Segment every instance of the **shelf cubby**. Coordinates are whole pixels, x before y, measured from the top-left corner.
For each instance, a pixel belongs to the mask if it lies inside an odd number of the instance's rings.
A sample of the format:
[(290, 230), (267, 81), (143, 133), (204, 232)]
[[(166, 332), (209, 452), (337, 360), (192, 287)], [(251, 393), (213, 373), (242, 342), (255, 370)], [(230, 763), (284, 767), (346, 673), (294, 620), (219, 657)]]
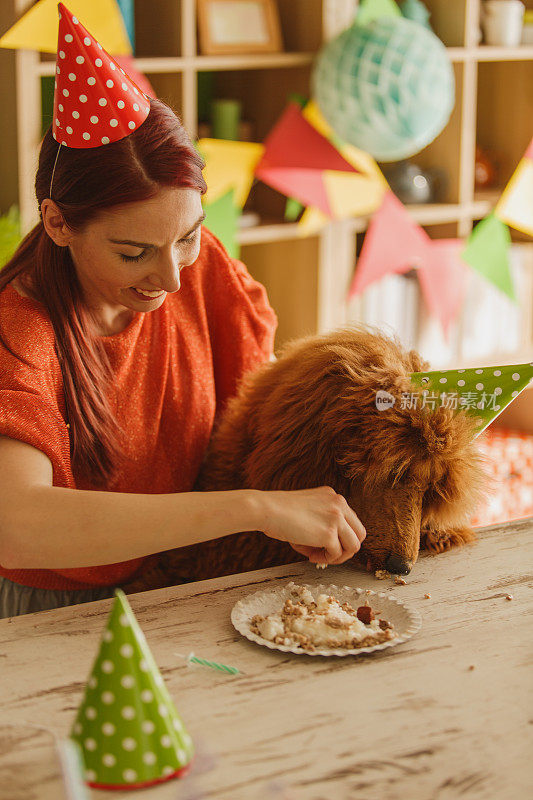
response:
[[(480, 30), (480, 0), (425, 0), (433, 29), (446, 46), (455, 73), (456, 101), (449, 123), (439, 136), (411, 160), (425, 168), (438, 167), (448, 175), (448, 187), (440, 202), (407, 206), (410, 215), (434, 237), (467, 237), (475, 223), (491, 212), (530, 140), (533, 76), (533, 44), (507, 48), (484, 45)], [(358, 3), (347, 0), (277, 0), (284, 52), (260, 55), (211, 56), (200, 53), (197, 35), (196, 0), (135, 0), (136, 68), (147, 74), (158, 96), (172, 105), (194, 140), (198, 133), (198, 75), (212, 72), (213, 98), (238, 98), (242, 103), (242, 118), (253, 121), (255, 139), (262, 142), (280, 116), (291, 93), (308, 94), (313, 60), (323, 43), (349, 23)], [(345, 302), (369, 216), (333, 221), (317, 234), (303, 239), (297, 223), (284, 221), (285, 196), (256, 181), (246, 207), (259, 213), (259, 224), (238, 230), (241, 256), (252, 275), (264, 284), (279, 320), (276, 348), (291, 338), (329, 330), (356, 318), (359, 301)], [(0, 67), (6, 78), (0, 86), (0, 102), (5, 112), (0, 124), (4, 152), (17, 152), (17, 157), (3, 160), (0, 205), (4, 211), (14, 202), (19, 202), (24, 232), (34, 224), (37, 215), (33, 184), (41, 133), (41, 77), (54, 75), (54, 56), (28, 51), (0, 51)], [(493, 151), (501, 163), (497, 187), (484, 191), (474, 191), (474, 163), (476, 142)], [(0, 7), (0, 33), (4, 33), (31, 4), (33, 0), (2, 0)], [(527, 323), (513, 362), (533, 360), (533, 323)], [(461, 366), (461, 327), (459, 321), (449, 356), (449, 365)], [(513, 241), (532, 247), (530, 236), (511, 230)], [(533, 296), (523, 301), (530, 304), (533, 318)], [(533, 9), (533, 0), (526, 0), (526, 7)]]

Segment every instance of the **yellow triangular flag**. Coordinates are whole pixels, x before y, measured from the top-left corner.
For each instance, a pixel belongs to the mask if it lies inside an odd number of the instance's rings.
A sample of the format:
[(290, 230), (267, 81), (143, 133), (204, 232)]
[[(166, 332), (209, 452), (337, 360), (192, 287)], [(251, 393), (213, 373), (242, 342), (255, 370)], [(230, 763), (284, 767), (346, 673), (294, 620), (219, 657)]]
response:
[(533, 236), (533, 159), (523, 157), (520, 162), (499, 200), (494, 212), (498, 218), (510, 226)]
[[(56, 53), (58, 36), (58, 0), (38, 0), (0, 39), (0, 46), (5, 48), (37, 50), (43, 52)], [(107, 52), (113, 55), (132, 55), (131, 45), (121, 13), (116, 0), (69, 0), (68, 8), (102, 45)]]
[(353, 173), (324, 170), (323, 179), (331, 209), (335, 218), (340, 219), (355, 216), (371, 214), (381, 206), (386, 188), (374, 176), (370, 177)]
[(235, 189), (234, 202), (240, 209), (244, 206), (254, 179), (254, 170), (264, 151), (264, 145), (256, 143), (205, 138), (198, 141), (197, 146), (206, 162), (206, 166), (203, 173), (208, 189), (203, 199), (207, 203), (213, 203), (231, 189)]
[(303, 117), (323, 136), (329, 140), (334, 138), (334, 131), (324, 117), (315, 100), (310, 100), (305, 106), (302, 111)]
[(326, 215), (319, 209), (310, 205), (305, 210), (298, 224), (297, 231), (298, 236), (302, 237), (315, 235), (327, 224), (331, 221), (331, 218)]

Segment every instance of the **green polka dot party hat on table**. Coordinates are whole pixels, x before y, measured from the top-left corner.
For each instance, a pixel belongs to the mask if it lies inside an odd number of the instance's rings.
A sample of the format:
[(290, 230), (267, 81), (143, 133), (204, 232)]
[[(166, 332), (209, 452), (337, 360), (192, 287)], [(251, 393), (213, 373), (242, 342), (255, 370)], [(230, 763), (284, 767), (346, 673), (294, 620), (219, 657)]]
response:
[(411, 383), (422, 389), (422, 393), (414, 392), (412, 402), (419, 402), (423, 406), (433, 410), (439, 406), (445, 406), (457, 411), (464, 410), (477, 419), (476, 437), (522, 392), (533, 378), (533, 362), (520, 364), (440, 371), (418, 372), (410, 374)]
[(84, 697), (69, 736), (81, 747), (85, 768), (84, 781), (91, 787), (106, 789), (127, 789), (147, 787), (184, 774), (194, 754), (193, 743), (175, 707), (137, 620), (123, 591), (117, 588), (114, 601), (86, 689)]

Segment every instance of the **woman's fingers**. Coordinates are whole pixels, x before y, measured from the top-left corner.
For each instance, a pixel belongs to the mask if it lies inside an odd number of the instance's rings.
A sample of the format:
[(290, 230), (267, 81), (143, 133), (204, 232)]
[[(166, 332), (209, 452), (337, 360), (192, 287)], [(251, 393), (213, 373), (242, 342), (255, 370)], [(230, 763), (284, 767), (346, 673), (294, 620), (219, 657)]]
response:
[(338, 538), (341, 548), (340, 554), (331, 559), (328, 553), (327, 563), (332, 565), (344, 563), (354, 556), (361, 549), (361, 543), (364, 539), (366, 535), (366, 531), (356, 516), (354, 512), (351, 514), (346, 514), (347, 521), (339, 526), (338, 534)]
[(292, 548), (297, 552), (307, 557), (311, 563), (333, 563), (327, 561), (327, 557), (325, 553), (325, 549), (321, 547), (316, 547), (289, 543)]
[[(292, 549), (308, 558), (313, 555), (318, 548), (312, 547), (311, 546), (295, 544), (289, 541), (289, 543)], [(319, 549), (322, 550), (322, 548)]]
[[(355, 546), (358, 551), (361, 541), (362, 542), (366, 536), (366, 529), (356, 513), (343, 496), (344, 504), (344, 515), (347, 526), (349, 526), (349, 531), (353, 532), (357, 538), (359, 546)], [(350, 539), (350, 532), (348, 532), (348, 536), (347, 543)]]
[(334, 538), (333, 536), (331, 541), (322, 548), (324, 553), (326, 562), (331, 563), (341, 557), (343, 553), (343, 549), (340, 538), (337, 531), (337, 534)]
[(348, 505), (348, 514), (347, 516), (348, 522), (358, 538), (360, 543), (365, 539), (366, 535), (366, 530), (360, 519), (352, 508)]
[(343, 550), (343, 555), (346, 554), (346, 558), (350, 558), (361, 549), (361, 543), (364, 538), (362, 525), (358, 526), (357, 530), (347, 523), (339, 530), (339, 538), (341, 542)]
[(313, 563), (325, 563), (333, 565), (344, 563), (354, 556), (360, 549), (361, 543), (367, 535), (364, 527), (355, 513), (348, 505), (345, 512), (345, 519), (339, 523), (336, 536), (327, 547), (315, 547), (290, 543), (292, 548), (297, 552), (305, 556)]
[[(361, 521), (344, 497), (328, 486), (309, 490), (296, 490), (297, 499), (306, 495), (311, 495), (311, 502), (306, 501), (306, 513), (311, 517), (301, 531), (295, 531), (296, 542), (289, 541), (291, 547), (314, 563), (325, 564), (341, 564), (353, 557), (361, 549), (361, 544), (366, 536), (366, 531)], [(314, 519), (318, 509), (318, 521), (326, 528), (320, 536), (318, 526), (314, 533)], [(296, 539), (301, 535), (304, 541), (315, 540), (313, 544), (304, 544)], [(326, 515), (322, 511), (325, 505)]]

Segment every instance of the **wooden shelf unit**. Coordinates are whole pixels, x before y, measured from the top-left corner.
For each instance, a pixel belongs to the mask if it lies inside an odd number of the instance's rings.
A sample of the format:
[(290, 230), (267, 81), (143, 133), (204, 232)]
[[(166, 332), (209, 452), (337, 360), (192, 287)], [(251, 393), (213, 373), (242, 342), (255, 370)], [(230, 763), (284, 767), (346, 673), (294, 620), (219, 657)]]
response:
[[(466, 237), (474, 224), (492, 209), (499, 195), (499, 191), (476, 192), (474, 185), (474, 155), (477, 142), (498, 152), (500, 163), (499, 185), (504, 186), (525, 150), (532, 133), (530, 129), (533, 85), (533, 45), (512, 48), (490, 47), (479, 43), (480, 0), (426, 0), (435, 32), (448, 48), (456, 79), (456, 105), (446, 129), (412, 161), (424, 167), (437, 166), (445, 169), (449, 177), (447, 192), (441, 203), (408, 207), (414, 219), (435, 235)], [(197, 50), (196, 0), (160, 0), (155, 14), (153, 2), (136, 0), (136, 62), (139, 69), (147, 74), (159, 96), (175, 108), (193, 139), (198, 133), (198, 74), (207, 71), (214, 72), (215, 96), (239, 98), (243, 104), (244, 116), (254, 121), (256, 138), (260, 142), (276, 121), (291, 92), (309, 93), (309, 80), (313, 59), (322, 43), (349, 24), (356, 10), (358, 0), (278, 0), (285, 53), (263, 55), (203, 56)], [(261, 217), (260, 225), (240, 230), (241, 256), (251, 273), (265, 285), (280, 322), (275, 347), (292, 338), (335, 328), (349, 321), (346, 293), (352, 277), (358, 245), (368, 223), (367, 217), (332, 222), (315, 236), (301, 237), (296, 224), (283, 222), (284, 198), (264, 185), (256, 184), (252, 190), (253, 204)], [(18, 183), (18, 199), (0, 189), (1, 208), (18, 200), (25, 231), (37, 220), (33, 186), (41, 129), (40, 78), (54, 73), (55, 59), (32, 51), (2, 52), (0, 65), (10, 63), (15, 89), (5, 101), (13, 104), (13, 93), (18, 97), (16, 134), (17, 158), (1, 166), (8, 174), (7, 187)], [(33, 0), (3, 0), (0, 10), (0, 32), (5, 31), (31, 4)], [(533, 336), (520, 347), (520, 360), (533, 360)], [(461, 366), (456, 353), (449, 366)], [(527, 241), (527, 237), (513, 233), (515, 241)], [(533, 8), (533, 0), (526, 0), (527, 8)]]

